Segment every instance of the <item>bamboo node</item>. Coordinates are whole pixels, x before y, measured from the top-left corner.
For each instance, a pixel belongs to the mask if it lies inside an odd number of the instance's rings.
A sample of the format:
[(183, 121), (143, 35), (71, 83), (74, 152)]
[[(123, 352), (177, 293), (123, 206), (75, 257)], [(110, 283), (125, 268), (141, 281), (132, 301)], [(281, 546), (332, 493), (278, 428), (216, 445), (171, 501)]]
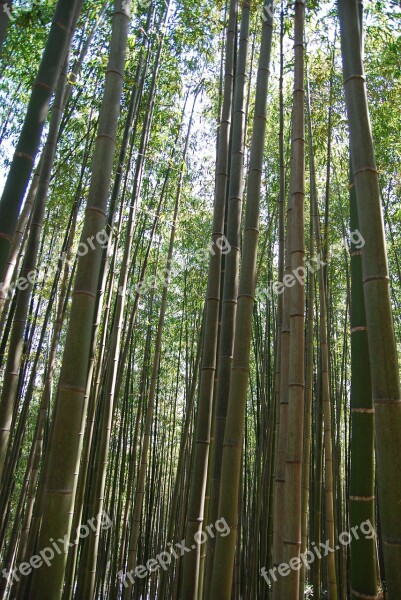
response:
[(237, 448), (242, 450), (242, 442), (240, 443), (228, 441), (226, 441), (223, 443), (223, 447), (228, 447)]
[(68, 29), (62, 22), (58, 21), (53, 21), (53, 24), (58, 27), (65, 31), (68, 31)]
[(8, 235), (4, 233), (0, 232), (0, 238), (4, 239), (10, 242), (14, 241), (13, 240), (13, 236)]
[(89, 206), (86, 208), (86, 212), (90, 212), (90, 211), (94, 212), (98, 212), (99, 213), (104, 217), (106, 216), (106, 214), (104, 210), (95, 206)]
[(99, 134), (96, 139), (98, 140), (101, 139), (107, 139), (114, 143), (116, 142), (115, 138), (107, 134)]
[(352, 333), (360, 331), (367, 331), (367, 327), (365, 326), (355, 326), (357, 327), (352, 327), (350, 331)]
[(239, 366), (241, 365), (232, 367), (233, 372), (234, 371), (238, 371), (246, 373), (249, 373), (249, 368), (245, 366)]
[(375, 412), (374, 408), (351, 408), (351, 413), (359, 413), (374, 414)]
[(366, 502), (370, 502), (375, 500), (375, 496), (349, 496), (350, 501)]
[(86, 390), (86, 388), (84, 387), (80, 387), (67, 384), (60, 384), (60, 389), (63, 389), (67, 391), (75, 392), (81, 394), (81, 393), (85, 394)]
[(35, 82), (33, 85), (33, 88), (42, 88), (50, 92), (51, 94), (53, 91), (53, 89), (47, 84), (39, 82)]
[(283, 542), (285, 544), (295, 546), (301, 546), (301, 541), (296, 541), (288, 540), (284, 539)]
[(67, 495), (71, 495), (73, 491), (70, 489), (55, 489), (47, 488), (46, 492), (47, 494), (55, 496), (60, 495), (64, 496)]
[(113, 73), (114, 73), (120, 76), (122, 80), (124, 77), (124, 75), (119, 70), (110, 68), (111, 69), (107, 69), (106, 74)]
[(372, 172), (376, 174), (380, 173), (379, 172), (375, 167), (366, 166), (368, 167), (362, 167), (354, 172), (353, 175), (354, 177), (359, 174), (365, 172)]
[(391, 405), (396, 408), (401, 408), (401, 403), (400, 399), (385, 399), (377, 398), (379, 399), (374, 399), (374, 403), (377, 404), (384, 404)]
[(87, 296), (94, 299), (96, 298), (96, 294), (86, 290), (74, 290), (73, 295), (82, 295)]
[(204, 519), (202, 518), (204, 517), (192, 518), (188, 517), (188, 523), (198, 523), (203, 524)]
[(375, 276), (371, 276), (364, 279), (363, 282), (364, 284), (369, 282), (376, 281), (384, 281), (389, 282), (389, 276), (387, 275), (377, 275)]
[(14, 157), (15, 158), (23, 158), (32, 162), (32, 163), (34, 162), (34, 158), (32, 155), (22, 152), (15, 152)]
[(377, 600), (379, 596), (375, 595), (369, 595), (360, 593), (351, 588), (350, 590), (351, 594), (359, 598), (366, 600)]
[(397, 545), (395, 546), (401, 545), (401, 538), (386, 538), (383, 536), (382, 535), (382, 539), (385, 544), (390, 545)]
[(351, 80), (355, 79), (359, 79), (365, 82), (365, 76), (361, 74), (355, 74), (350, 76), (345, 79), (344, 80), (343, 84), (345, 85), (351, 81)]
[(113, 14), (113, 16), (120, 15), (124, 16), (124, 17), (129, 19), (129, 16), (126, 12), (122, 11), (115, 11)]

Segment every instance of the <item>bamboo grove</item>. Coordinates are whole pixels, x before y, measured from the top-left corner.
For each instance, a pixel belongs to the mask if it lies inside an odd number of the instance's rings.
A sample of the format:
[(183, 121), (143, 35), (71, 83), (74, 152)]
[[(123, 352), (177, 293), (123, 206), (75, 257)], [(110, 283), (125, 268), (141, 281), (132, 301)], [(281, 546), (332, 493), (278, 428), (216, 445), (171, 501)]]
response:
[(401, 315), (401, 118), (401, 11), (398, 1), (236, 0), (180, 0), (0, 0), (0, 159), (1, 163), (0, 236), (0, 592), (1, 599), (64, 600), (294, 600), (401, 599), (401, 404), (400, 387)]

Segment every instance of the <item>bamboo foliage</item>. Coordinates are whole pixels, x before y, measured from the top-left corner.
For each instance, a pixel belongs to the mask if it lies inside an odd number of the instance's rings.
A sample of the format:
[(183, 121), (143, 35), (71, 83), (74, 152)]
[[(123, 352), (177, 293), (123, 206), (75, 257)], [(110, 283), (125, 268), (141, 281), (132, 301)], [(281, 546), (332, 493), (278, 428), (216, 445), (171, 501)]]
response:
[[(73, 14), (63, 1), (48, 3), (14, 3), (10, 23), (0, 17), (0, 162), (4, 167), (4, 192), (0, 212), (4, 257), (0, 302), (0, 599), (211, 600), (331, 598), (398, 598), (400, 594), (399, 567), (399, 359), (395, 351), (401, 342), (400, 217), (399, 24), (397, 3), (368, 3), (369, 27), (363, 32), (363, 1), (331, 2), (281, 2), (279, 19), (273, 19), (274, 4), (182, 0), (178, 3), (138, 2), (75, 1)], [(379, 185), (385, 192), (383, 229)], [(342, 50), (345, 104), (338, 51)], [(54, 5), (63, 21), (52, 24)], [(364, 84), (364, 63), (369, 78), (368, 96)]]

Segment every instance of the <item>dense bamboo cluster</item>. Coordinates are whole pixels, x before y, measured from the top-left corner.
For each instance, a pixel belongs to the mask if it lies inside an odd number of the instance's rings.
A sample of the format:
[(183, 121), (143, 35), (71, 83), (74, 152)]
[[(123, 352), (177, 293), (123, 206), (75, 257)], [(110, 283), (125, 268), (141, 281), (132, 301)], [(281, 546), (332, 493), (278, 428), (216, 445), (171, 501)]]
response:
[(365, 73), (392, 98), (399, 98), (400, 8), (364, 7), (363, 1), (311, 2), (198, 1), (60, 0), (27, 10), (18, 2), (0, 0), (0, 98), (9, 92), (14, 98), (0, 108), (0, 159), (6, 167), (0, 204), (0, 591), (1, 599), (68, 600), (226, 600), (379, 599), (400, 600), (401, 588), (401, 405), (398, 349), (401, 341), (399, 198), (401, 150), (390, 135), (401, 130), (395, 104), (367, 90)]

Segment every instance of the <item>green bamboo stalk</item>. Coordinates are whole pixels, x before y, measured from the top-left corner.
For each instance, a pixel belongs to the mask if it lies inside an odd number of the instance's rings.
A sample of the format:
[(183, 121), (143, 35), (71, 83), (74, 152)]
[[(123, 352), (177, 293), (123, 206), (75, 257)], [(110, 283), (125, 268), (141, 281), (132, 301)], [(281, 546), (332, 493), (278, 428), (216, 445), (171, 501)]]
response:
[[(302, 479), (304, 410), (304, 352), (304, 281), (296, 280), (289, 290), (289, 313), (290, 331), (288, 385), (288, 415), (287, 448), (285, 462), (285, 480), (283, 541), (284, 545), (283, 558), (285, 563), (289, 564), (291, 560), (299, 557), (301, 545)], [(294, 68), (293, 115), (291, 177), (291, 221), (288, 233), (291, 257), (291, 271), (305, 275), (304, 258), (304, 207), (305, 185), (305, 164), (304, 147), (305, 143), (304, 90), (304, 32), (305, 4), (304, 0), (296, 0), (295, 5), (294, 53), (295, 59)], [(284, 598), (298, 600), (300, 572), (293, 568), (288, 575), (282, 578), (281, 593)]]
[[(202, 330), (199, 335), (198, 347), (192, 377), (191, 386), (189, 392), (186, 411), (185, 421), (183, 427), (181, 436), (180, 451), (178, 455), (178, 460), (171, 506), (169, 510), (169, 520), (167, 534), (167, 542), (172, 543), (174, 536), (174, 529), (175, 531), (180, 488), (182, 482), (185, 463), (185, 449), (188, 445), (189, 431), (193, 413), (193, 407), (195, 399), (195, 394), (198, 381), (198, 374), (201, 355), (200, 351), (202, 342)], [(164, 569), (160, 580), (159, 595), (161, 600), (165, 600), (167, 591), (168, 579), (168, 571)]]
[[(307, 349), (306, 370), (305, 395), (305, 414), (303, 462), (302, 489), (303, 489), (302, 502), (301, 548), (301, 554), (307, 550), (308, 534), (309, 499), (310, 497), (311, 437), (312, 415), (313, 391), (314, 349), (314, 319), (315, 281), (314, 272), (310, 272), (308, 279), (307, 322), (306, 351)], [(314, 212), (312, 198), (310, 204), (310, 226), (309, 255), (308, 259), (311, 263), (314, 258), (314, 227), (313, 218)], [(300, 600), (304, 599), (306, 580), (306, 569), (303, 563), (300, 572), (300, 592), (299, 596)], [(312, 190), (312, 181), (309, 182)], [(310, 179), (312, 179), (311, 172), (310, 170)]]
[[(334, 494), (332, 425), (331, 404), (329, 372), (329, 358), (327, 334), (327, 307), (324, 271), (321, 267), (318, 272), (319, 290), (320, 330), (321, 386), (324, 430), (323, 434), (325, 467), (324, 471), (325, 493), (325, 508), (326, 536), (329, 541), (331, 548), (335, 548)], [(311, 198), (317, 255), (322, 256), (321, 234), (318, 208), (313, 145), (313, 137), (311, 124), (309, 94), (307, 100), (308, 116), (308, 127), (311, 185)], [(328, 595), (330, 600), (337, 600), (337, 588), (336, 557), (334, 553), (330, 552), (327, 557)]]
[[(278, 297), (277, 320), (277, 340), (275, 362), (275, 414), (276, 412), (273, 467), (274, 476), (272, 493), (273, 499), (271, 503), (271, 522), (273, 529), (271, 533), (272, 540), (271, 561), (271, 567), (279, 565), (282, 561), (281, 555), (283, 550), (282, 537), (285, 482), (284, 458), (286, 439), (288, 404), (288, 360), (289, 338), (289, 317), (288, 294), (289, 290), (285, 288), (283, 293)], [(286, 171), (284, 155), (284, 102), (283, 87), (284, 65), (284, 9), (282, 0), (280, 12), (280, 68), (279, 91), (279, 119), (280, 123), (279, 134), (279, 162), (280, 176), (278, 237), (279, 235), (279, 253), (278, 278), (279, 282), (283, 281), (284, 273), (290, 274), (290, 257), (288, 245), (288, 238), (285, 234), (285, 190)], [(289, 198), (287, 209), (287, 229), (291, 218), (291, 203)], [(275, 583), (273, 589), (276, 599), (279, 593), (279, 584)], [(271, 588), (267, 593), (271, 596)]]
[[(224, 277), (221, 310), (221, 329), (219, 341), (216, 399), (214, 430), (214, 449), (210, 460), (212, 472), (212, 476), (210, 508), (210, 522), (214, 523), (218, 517), (218, 509), (222, 452), (228, 399), (230, 391), (230, 379), (233, 351), (235, 318), (237, 306), (239, 261), (240, 257), (242, 200), (243, 200), (243, 181), (246, 120), (245, 122), (247, 72), (250, 20), (250, 3), (246, 0), (242, 5), (241, 25), (239, 47), (236, 68), (231, 150), (230, 177), (228, 195), (226, 236), (231, 248), (225, 259)], [(208, 594), (212, 576), (215, 538), (211, 538), (208, 542), (208, 558), (206, 576), (206, 591)]]
[(269, 1), (264, 6), (261, 44), (256, 87), (254, 122), (251, 146), (242, 259), (235, 330), (233, 362), (232, 366), (230, 391), (223, 451), (219, 508), (219, 518), (225, 518), (231, 532), (226, 536), (217, 537), (210, 600), (229, 600), (231, 596), (235, 551), (237, 539), (238, 503), (245, 418), (245, 409), (248, 385), (251, 332), (251, 328), (256, 282), (257, 253), (259, 230), (259, 207), (266, 124), (266, 100), (268, 87), (273, 17), (273, 4)]
[[(7, 363), (0, 403), (0, 480), (2, 476), (15, 400), (19, 371), (22, 359), (23, 339), (32, 287), (31, 275), (36, 269), (41, 234), (50, 181), (50, 177), (57, 146), (57, 135), (65, 104), (69, 50), (67, 50), (67, 54), (57, 86), (47, 139), (41, 159), (40, 175), (35, 196), (32, 218), (24, 263), (21, 275), (29, 282), (25, 289), (19, 291), (7, 359)], [(71, 31), (69, 37), (69, 45), (83, 4), (83, 0), (77, 0), (71, 24)]]
[(380, 512), (386, 583), (389, 600), (395, 600), (399, 595), (401, 588), (401, 514), (399, 504), (401, 496), (401, 457), (398, 448), (401, 437), (401, 400), (397, 353), (395, 342), (390, 297), (388, 267), (379, 184), (370, 123), (363, 64), (358, 4), (356, 0), (337, 0), (340, 22), (345, 96), (349, 123), (352, 166), (356, 195), (360, 231), (365, 241), (362, 251), (362, 272), (373, 396), (375, 415), (375, 431)]
[[(358, 526), (368, 519), (373, 525), (375, 521), (374, 458), (374, 414), (371, 377), (369, 362), (369, 349), (363, 286), (361, 249), (356, 247), (351, 237), (350, 257), (351, 279), (350, 323), (351, 339), (351, 389), (350, 398), (351, 426), (349, 504), (349, 517), (350, 527)], [(376, 539), (364, 537), (353, 537), (350, 546), (350, 590), (351, 600), (366, 596), (376, 597), (377, 593), (377, 562)], [(359, 228), (358, 210), (350, 156), (350, 234)], [(363, 50), (363, 9), (359, 11), (360, 27), (360, 43)]]
[(39, 181), (42, 164), (41, 159), (35, 170), (24, 205), (19, 217), (18, 222), (8, 258), (3, 284), (0, 290), (0, 308), (2, 312), (0, 324), (0, 337), (3, 331), (5, 318), (7, 314), (5, 303), (11, 281), (16, 280), (18, 271), (17, 268), (19, 251), (22, 244), (23, 237), (29, 227), (32, 215), (32, 209)]
[(71, 26), (78, 0), (58, 0), (54, 16), (36, 80), (34, 84), (26, 114), (0, 202), (0, 281), (4, 281), (4, 276), (9, 253), (16, 228), (18, 217), (25, 193), (32, 171), (49, 108), (49, 104), (65, 58), (69, 39)]
[[(162, 296), (155, 344), (155, 348), (146, 413), (138, 477), (133, 509), (131, 531), (127, 565), (127, 571), (131, 573), (135, 570), (137, 558), (137, 550), (143, 502), (145, 480), (151, 431), (153, 423), (154, 405), (156, 389), (160, 364), (161, 347), (167, 303), (167, 295), (170, 276), (170, 266), (172, 261), (177, 219), (182, 190), (185, 162), (187, 154), (196, 101), (200, 89), (199, 87), (195, 95), (188, 127), (182, 159), (180, 174), (176, 195), (166, 266), (167, 277)], [(133, 580), (131, 576), (128, 584), (123, 593), (123, 598), (128, 600), (132, 595)]]
[[(192, 547), (195, 535), (201, 532), (204, 514), (204, 504), (206, 489), (210, 442), (212, 409), (216, 368), (216, 361), (221, 289), (221, 251), (216, 241), (221, 239), (224, 233), (225, 210), (228, 174), (234, 71), (235, 26), (238, 7), (237, 0), (232, 0), (230, 4), (226, 43), (226, 55), (222, 114), (219, 135), (219, 145), (217, 153), (214, 210), (211, 240), (214, 252), (210, 254), (208, 276), (204, 341), (197, 415), (194, 442), (191, 485), (189, 495), (185, 536), (187, 545)], [(183, 556), (183, 567), (181, 596), (187, 600), (198, 600), (200, 553), (200, 544), (196, 544), (195, 550)]]
[[(349, 511), (350, 527), (357, 526), (369, 519), (373, 526), (375, 519), (374, 462), (374, 413), (369, 362), (369, 351), (363, 290), (361, 250), (352, 243), (350, 248), (351, 266), (351, 389), (350, 401), (351, 421), (351, 459), (349, 493)], [(376, 566), (376, 539), (360, 536), (359, 539), (352, 538), (350, 549), (350, 592), (352, 600), (365, 596), (375, 597), (377, 593)], [(359, 228), (355, 191), (351, 168), (350, 173), (350, 228), (352, 232)]]
[[(70, 535), (71, 521), (82, 442), (82, 434), (87, 406), (85, 398), (87, 372), (96, 295), (102, 251), (101, 245), (96, 245), (94, 249), (79, 257), (76, 277), (54, 418), (50, 454), (47, 454), (45, 468), (47, 476), (43, 499), (42, 524), (37, 544), (39, 549), (47, 547), (50, 540)], [(123, 76), (129, 21), (127, 10), (131, 6), (116, 0), (109, 60), (106, 76), (105, 89), (99, 120), (98, 134), (93, 161), (92, 174), (84, 226), (81, 239), (84, 243), (103, 230), (105, 223), (105, 212), (113, 163), (116, 130), (120, 111), (120, 101), (123, 84)], [(30, 598), (60, 598), (61, 594), (67, 554), (63, 553), (55, 557), (49, 569), (37, 569), (33, 575)]]

